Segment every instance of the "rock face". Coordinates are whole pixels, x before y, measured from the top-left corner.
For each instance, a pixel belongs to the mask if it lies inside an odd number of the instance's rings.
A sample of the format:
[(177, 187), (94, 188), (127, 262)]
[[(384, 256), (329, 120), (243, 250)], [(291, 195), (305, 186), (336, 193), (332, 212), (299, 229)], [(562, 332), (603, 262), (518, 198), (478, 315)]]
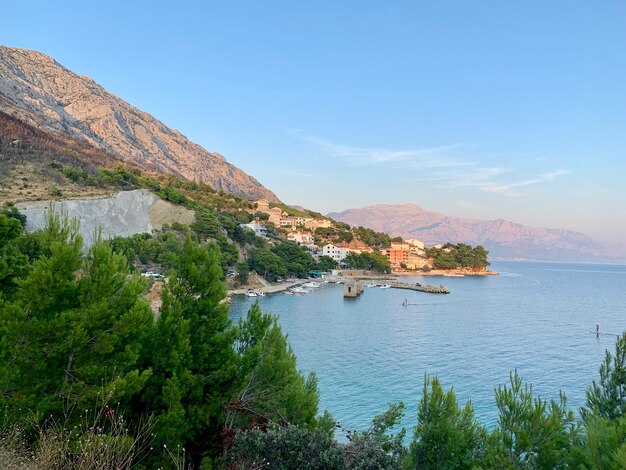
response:
[(102, 237), (106, 239), (116, 236), (128, 236), (138, 233), (150, 233), (155, 229), (161, 228), (163, 224), (177, 222), (187, 224), (193, 223), (195, 215), (194, 211), (178, 206), (162, 200), (145, 189), (121, 192), (112, 197), (95, 199), (67, 200), (58, 202), (50, 201), (44, 201), (21, 203), (17, 205), (20, 212), (27, 216), (26, 226), (27, 230), (32, 231), (42, 229), (45, 225), (47, 214), (51, 206), (58, 215), (66, 215), (71, 219), (75, 218), (80, 221), (80, 232), (88, 249), (93, 243), (93, 238), (96, 231), (101, 229)]
[(490, 251), (491, 256), (503, 258), (517, 258), (556, 261), (605, 262), (626, 262), (626, 246), (601, 242), (581, 233), (568, 230), (534, 228), (501, 219), (495, 220), (485, 220), (450, 217), (424, 209), (413, 204), (403, 205), (377, 205), (327, 214), (332, 218), (356, 226), (360, 225), (397, 236), (421, 239), (428, 247), (448, 242), (457, 243), (462, 242), (475, 245), (480, 244)]
[(89, 77), (80, 76), (65, 68), (50, 57), (38, 52), (0, 46), (0, 109), (36, 127), (68, 134), (74, 138), (81, 139), (114, 155), (122, 162), (133, 163), (148, 171), (165, 174), (172, 174), (192, 180), (198, 180), (209, 184), (216, 189), (256, 199), (266, 199), (277, 202), (277, 197), (252, 177), (226, 161), (219, 153), (209, 152), (191, 141), (177, 131), (170, 129), (152, 116), (134, 107), (108, 92)]

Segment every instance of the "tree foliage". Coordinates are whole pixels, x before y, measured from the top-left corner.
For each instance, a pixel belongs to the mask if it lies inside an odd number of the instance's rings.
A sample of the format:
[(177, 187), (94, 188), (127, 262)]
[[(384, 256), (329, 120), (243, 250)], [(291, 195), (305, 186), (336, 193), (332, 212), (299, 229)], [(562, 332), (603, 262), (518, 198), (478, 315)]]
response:
[(425, 377), (422, 396), (418, 406), (417, 424), (414, 430), (414, 434), (405, 463), (406, 468), (415, 469), (427, 468), (464, 469), (471, 469), (475, 463), (481, 461), (485, 449), (486, 430), (475, 420), (472, 405), (468, 401), (463, 408), (459, 407), (453, 390), (444, 391), (438, 378)]
[(51, 215), (45, 230), (39, 235), (43, 242), (43, 255), (33, 263), (28, 273), (18, 281), (18, 287), (13, 300), (0, 305), (0, 372), (2, 379), (2, 399), (8, 407), (30, 409), (40, 418), (52, 415), (59, 418), (74, 407), (82, 408), (91, 405), (102, 390), (104, 380), (113, 397), (126, 404), (140, 390), (151, 375), (151, 369), (139, 369), (139, 359), (143, 342), (150, 330), (152, 315), (145, 301), (138, 298), (145, 285), (142, 278), (129, 272), (125, 258), (112, 252), (109, 246), (98, 238), (85, 257), (81, 254), (82, 240), (75, 225)]
[(264, 248), (260, 248), (253, 251), (250, 260), (250, 267), (265, 278), (270, 280), (274, 280), (279, 277), (285, 275), (287, 271), (285, 264), (280, 257), (268, 249)]
[(565, 397), (562, 393), (559, 401), (552, 400), (549, 402), (533, 396), (532, 387), (522, 381), (517, 372), (510, 373), (510, 386), (501, 386), (496, 389), (495, 398), (499, 413), (498, 426), (490, 437), (490, 448), (487, 462), (492, 466), (500, 468), (564, 468), (569, 451), (578, 437), (578, 428), (573, 412), (567, 409)]
[(343, 261), (343, 263), (352, 269), (363, 269), (383, 273), (391, 273), (391, 266), (388, 258), (379, 251), (375, 249), (372, 253), (367, 252), (357, 253), (352, 252), (347, 255)]
[(428, 248), (425, 250), (428, 257), (432, 259), (433, 266), (438, 269), (454, 269), (458, 267), (483, 269), (491, 264), (487, 261), (488, 253), (482, 246), (471, 247), (469, 244), (460, 243), (458, 244), (447, 244), (440, 248)]
[(234, 390), (236, 365), (232, 346), (236, 333), (228, 317), (228, 307), (220, 301), (225, 297), (225, 288), (221, 280), (222, 274), (216, 247), (198, 245), (189, 236), (185, 239), (182, 251), (174, 261), (175, 269), (168, 274), (169, 280), (163, 290), (163, 303), (149, 355), (154, 375), (145, 392), (143, 400), (158, 418), (155, 428), (157, 442), (184, 445), (192, 447), (217, 429), (221, 413), (220, 404), (225, 403)]
[[(377, 232), (369, 228), (360, 226), (352, 228), (352, 232), (356, 238), (367, 244), (367, 245), (371, 247), (382, 248), (386, 248), (390, 247), (392, 239), (388, 234), (381, 232)], [(402, 241), (402, 238), (396, 238), (392, 241)]]
[(582, 415), (586, 417), (591, 415), (597, 417), (605, 418), (611, 420), (619, 418), (626, 415), (626, 332), (616, 340), (614, 356), (606, 350), (605, 358), (599, 369), (600, 378), (598, 383), (594, 380), (586, 395), (587, 399), (586, 405), (581, 411)]
[(319, 259), (315, 268), (316, 270), (326, 272), (330, 271), (338, 266), (338, 262), (332, 258), (328, 256), (322, 255)]
[(277, 255), (282, 261), (285, 267), (286, 273), (302, 277), (306, 277), (308, 273), (314, 266), (315, 262), (305, 247), (303, 247), (293, 242), (283, 242), (275, 245), (271, 248), (271, 252)]
[(239, 324), (236, 350), (240, 364), (237, 375), (242, 380), (239, 394), (230, 406), (230, 427), (245, 427), (253, 423), (260, 425), (271, 423), (302, 425), (313, 427), (317, 424), (317, 412), (319, 397), (317, 389), (317, 380), (314, 373), (310, 373), (306, 376), (297, 369), (296, 357), (279, 325), (276, 317), (262, 313), (257, 302), (249, 311), (246, 320), (240, 319)]
[(322, 469), (333, 470), (342, 470), (346, 468), (343, 450), (339, 444), (325, 431), (290, 425), (285, 427), (273, 426), (266, 431), (256, 430), (239, 433), (236, 438), (234, 446), (230, 454), (229, 459), (233, 469), (242, 470), (247, 470), (255, 468), (289, 469), (318, 470)]
[(357, 470), (372, 470), (376, 469), (391, 470), (401, 468), (405, 450), (403, 444), (403, 440), (406, 432), (404, 428), (400, 429), (396, 434), (391, 431), (399, 424), (404, 414), (404, 403), (390, 403), (385, 412), (374, 417), (370, 426), (367, 430), (358, 432), (350, 432), (347, 436), (349, 443), (346, 448), (346, 462), (347, 468)]

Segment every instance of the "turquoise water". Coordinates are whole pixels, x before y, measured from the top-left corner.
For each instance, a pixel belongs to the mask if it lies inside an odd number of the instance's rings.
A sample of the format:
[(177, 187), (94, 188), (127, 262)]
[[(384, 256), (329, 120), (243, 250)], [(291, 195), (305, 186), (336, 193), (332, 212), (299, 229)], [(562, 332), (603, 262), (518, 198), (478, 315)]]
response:
[[(387, 403), (402, 400), (407, 404), (406, 426), (414, 426), (417, 406), (425, 373), (438, 375), (445, 387), (453, 386), (461, 404), (471, 398), (478, 418), (486, 425), (493, 425), (497, 417), (493, 391), (495, 387), (508, 381), (509, 371), (517, 369), (522, 377), (533, 384), (535, 392), (545, 398), (558, 398), (560, 389), (566, 393), (570, 407), (576, 409), (584, 403), (585, 391), (598, 372), (606, 348), (613, 350), (615, 336), (591, 334), (598, 322), (602, 332), (618, 334), (626, 329), (626, 266), (507, 262), (494, 262), (492, 266), (501, 276), (466, 278), (432, 277), (414, 279), (419, 282), (446, 285), (452, 292), (448, 295), (436, 295), (402, 290), (369, 288), (356, 300), (343, 300), (341, 285), (329, 285), (306, 295), (275, 295), (259, 299), (262, 309), (279, 316), (281, 326), (288, 335), (302, 371), (316, 371), (321, 395), (320, 410), (327, 409), (348, 429), (365, 429), (374, 415), (386, 409)], [(254, 298), (233, 298), (231, 314), (234, 319), (244, 315)], [(405, 297), (412, 306), (401, 306)]]

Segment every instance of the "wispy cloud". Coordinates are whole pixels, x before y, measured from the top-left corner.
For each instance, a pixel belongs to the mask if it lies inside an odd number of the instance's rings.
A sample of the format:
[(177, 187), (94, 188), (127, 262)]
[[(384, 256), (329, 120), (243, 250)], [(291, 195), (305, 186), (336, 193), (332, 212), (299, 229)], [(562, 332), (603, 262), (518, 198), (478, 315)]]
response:
[[(553, 180), (561, 176), (568, 174), (569, 170), (561, 169), (550, 172), (544, 173), (522, 180), (515, 180), (510, 177), (516, 173), (515, 169), (509, 168), (475, 167), (468, 171), (461, 172), (459, 171), (449, 172), (441, 171), (433, 172), (420, 180), (437, 181), (441, 182), (440, 187), (445, 188), (474, 188), (486, 192), (499, 194), (511, 197), (517, 197), (523, 195), (520, 189), (528, 186), (542, 184)], [(505, 182), (506, 179), (510, 180)]]
[(521, 196), (521, 192), (515, 190), (522, 187), (544, 183), (553, 180), (558, 177), (569, 173), (569, 170), (561, 169), (550, 172), (541, 174), (533, 178), (511, 183), (502, 184), (490, 183), (483, 185), (481, 189), (485, 191), (513, 196)]
[(565, 169), (559, 169), (520, 180), (512, 178), (517, 172), (515, 168), (484, 166), (480, 161), (448, 156), (448, 152), (462, 146), (458, 144), (454, 144), (432, 147), (397, 150), (373, 147), (359, 147), (332, 142), (328, 140), (307, 134), (300, 130), (291, 130), (291, 133), (324, 149), (328, 155), (341, 159), (351, 164), (361, 166), (384, 164), (396, 168), (420, 170), (420, 175), (416, 178), (411, 178), (410, 181), (426, 181), (439, 182), (440, 188), (474, 188), (481, 191), (512, 197), (522, 196), (522, 188), (549, 182), (570, 172)]
[(306, 134), (299, 130), (291, 130), (293, 134), (303, 139), (316, 144), (326, 150), (329, 155), (343, 159), (355, 165), (373, 165), (385, 163), (398, 163), (413, 167), (426, 168), (436, 168), (470, 166), (476, 163), (446, 157), (444, 153), (459, 146), (459, 144), (422, 148), (401, 150), (395, 150), (371, 147), (359, 147), (336, 143), (314, 136)]

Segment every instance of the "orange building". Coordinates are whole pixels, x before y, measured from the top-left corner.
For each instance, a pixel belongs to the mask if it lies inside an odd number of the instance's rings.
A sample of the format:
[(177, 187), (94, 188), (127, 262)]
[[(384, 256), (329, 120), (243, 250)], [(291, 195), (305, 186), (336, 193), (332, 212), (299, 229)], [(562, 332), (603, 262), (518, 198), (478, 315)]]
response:
[(419, 269), (427, 263), (423, 250), (423, 244), (410, 243), (407, 241), (403, 242), (391, 242), (391, 247), (381, 251), (387, 256), (393, 269), (398, 269), (404, 266), (410, 269)]
[(397, 268), (402, 264), (406, 264), (408, 262), (409, 250), (402, 247), (394, 247), (392, 244), (392, 247), (385, 250), (384, 249), (384, 253), (389, 259), (391, 266)]

